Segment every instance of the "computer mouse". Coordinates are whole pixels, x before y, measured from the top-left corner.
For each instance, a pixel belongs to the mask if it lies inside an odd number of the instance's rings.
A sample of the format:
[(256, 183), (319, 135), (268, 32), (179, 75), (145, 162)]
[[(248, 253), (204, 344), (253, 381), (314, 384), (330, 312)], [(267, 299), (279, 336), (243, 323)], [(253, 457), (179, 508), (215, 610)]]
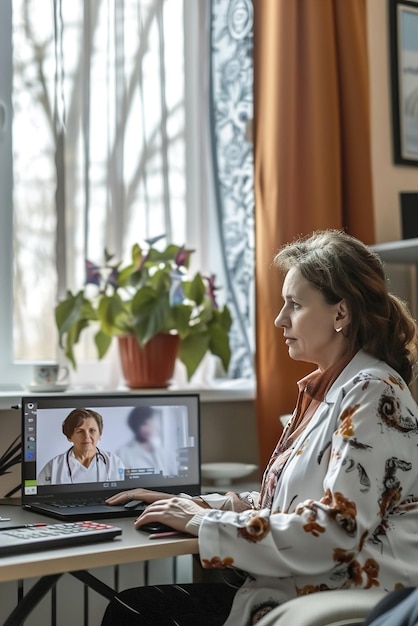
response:
[(138, 527), (136, 527), (136, 530), (141, 531), (143, 531), (147, 533), (161, 533), (174, 531), (175, 530), (171, 527), (165, 524), (157, 522), (150, 522), (148, 523)]
[(142, 510), (146, 507), (146, 503), (142, 501), (134, 500), (126, 503), (124, 506), (125, 509), (132, 510), (140, 509)]

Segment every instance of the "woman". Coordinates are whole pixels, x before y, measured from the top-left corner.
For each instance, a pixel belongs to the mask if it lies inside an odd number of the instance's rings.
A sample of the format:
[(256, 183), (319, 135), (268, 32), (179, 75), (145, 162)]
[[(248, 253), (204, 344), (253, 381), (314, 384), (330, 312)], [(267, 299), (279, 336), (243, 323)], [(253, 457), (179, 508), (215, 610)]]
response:
[[(248, 575), (232, 600), (230, 588), (225, 585), (206, 586), (201, 600), (195, 595), (199, 585), (186, 587), (189, 595), (159, 587), (158, 609), (151, 608), (156, 592), (148, 588), (124, 591), (107, 608), (103, 624), (194, 623), (187, 615), (194, 614), (197, 624), (253, 625), (277, 605), (300, 595), (331, 589), (391, 589), (418, 584), (418, 571), (409, 550), (415, 544), (418, 525), (418, 408), (407, 386), (412, 381), (418, 346), (417, 325), (402, 302), (388, 292), (382, 265), (377, 255), (359, 241), (340, 231), (326, 230), (284, 246), (275, 257), (275, 265), (284, 274), (283, 305), (274, 323), (282, 330), (290, 358), (315, 364), (317, 369), (297, 383), (299, 390), (296, 408), (275, 449), (264, 475), (260, 494), (229, 494), (223, 499), (171, 497), (142, 490), (117, 495), (109, 501), (116, 504), (135, 497), (150, 503), (135, 525), (158, 521), (199, 536), (200, 559), (205, 568), (234, 568)], [(211, 602), (211, 611), (204, 611), (207, 602)], [(133, 609), (122, 609), (121, 601)]]
[(82, 408), (72, 410), (62, 423), (62, 431), (72, 445), (68, 451), (53, 458), (45, 465), (39, 474), (37, 480), (37, 485), (44, 485), (68, 483), (81, 483), (124, 480), (124, 466), (122, 462), (114, 453), (101, 450), (96, 446), (103, 432), (103, 420), (101, 415), (94, 410)]

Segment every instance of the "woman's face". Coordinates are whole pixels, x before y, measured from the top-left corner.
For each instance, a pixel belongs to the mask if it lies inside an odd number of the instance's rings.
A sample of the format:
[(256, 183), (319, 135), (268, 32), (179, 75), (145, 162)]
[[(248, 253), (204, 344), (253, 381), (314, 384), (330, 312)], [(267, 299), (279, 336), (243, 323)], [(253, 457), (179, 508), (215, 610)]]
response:
[(153, 437), (155, 428), (154, 419), (152, 416), (143, 422), (139, 427), (137, 431), (137, 437), (138, 441), (142, 443), (147, 442)]
[(81, 454), (96, 453), (96, 446), (100, 438), (100, 433), (98, 425), (96, 421), (93, 417), (87, 417), (74, 429), (72, 435), (67, 439), (73, 444), (75, 451)]
[(341, 326), (340, 320), (342, 303), (331, 305), (326, 302), (321, 292), (313, 287), (302, 275), (298, 269), (294, 268), (287, 272), (283, 285), (283, 294), (284, 305), (275, 321), (275, 326), (283, 328), (285, 342), (288, 347), (289, 355), (292, 359), (314, 363), (322, 370), (326, 369), (342, 357), (346, 349), (346, 341), (342, 333), (337, 333), (335, 329)]

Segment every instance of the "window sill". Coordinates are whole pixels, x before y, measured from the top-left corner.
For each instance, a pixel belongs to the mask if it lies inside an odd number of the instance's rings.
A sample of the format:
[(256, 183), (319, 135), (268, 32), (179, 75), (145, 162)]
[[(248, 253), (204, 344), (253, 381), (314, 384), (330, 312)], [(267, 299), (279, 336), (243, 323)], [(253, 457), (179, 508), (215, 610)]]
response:
[[(69, 388), (63, 392), (57, 392), (49, 395), (65, 396), (66, 395), (89, 395), (94, 394), (101, 395), (124, 394), (139, 394), (172, 393), (176, 394), (187, 393), (198, 393), (200, 397), (201, 402), (205, 403), (216, 402), (226, 402), (253, 401), (255, 398), (255, 381), (246, 379), (214, 381), (213, 387), (196, 387), (191, 385), (182, 387), (170, 387), (166, 389), (149, 389), (131, 390), (124, 387), (112, 389), (107, 389), (98, 387), (84, 388), (74, 386)], [(7, 410), (16, 407), (23, 396), (47, 395), (44, 393), (37, 394), (23, 388), (15, 388), (7, 389), (3, 388), (0, 392), (0, 410)]]

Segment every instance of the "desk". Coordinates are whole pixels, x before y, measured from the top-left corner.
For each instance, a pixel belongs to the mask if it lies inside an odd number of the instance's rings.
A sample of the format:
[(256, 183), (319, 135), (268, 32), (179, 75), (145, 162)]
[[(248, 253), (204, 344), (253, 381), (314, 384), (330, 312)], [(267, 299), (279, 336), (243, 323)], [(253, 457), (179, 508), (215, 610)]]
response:
[[(11, 581), (34, 577), (46, 577), (54, 575), (60, 575), (67, 572), (77, 572), (98, 567), (116, 565), (198, 553), (198, 540), (194, 538), (182, 538), (149, 540), (148, 535), (135, 530), (133, 526), (133, 518), (127, 518), (121, 519), (113, 518), (108, 520), (103, 520), (122, 528), (122, 536), (113, 540), (85, 545), (29, 553), (25, 555), (8, 556), (0, 557), (0, 582)], [(55, 523), (59, 521), (24, 510), (18, 506), (0, 506), (0, 516), (12, 518), (10, 522), (0, 522), (0, 527), (40, 522)]]

